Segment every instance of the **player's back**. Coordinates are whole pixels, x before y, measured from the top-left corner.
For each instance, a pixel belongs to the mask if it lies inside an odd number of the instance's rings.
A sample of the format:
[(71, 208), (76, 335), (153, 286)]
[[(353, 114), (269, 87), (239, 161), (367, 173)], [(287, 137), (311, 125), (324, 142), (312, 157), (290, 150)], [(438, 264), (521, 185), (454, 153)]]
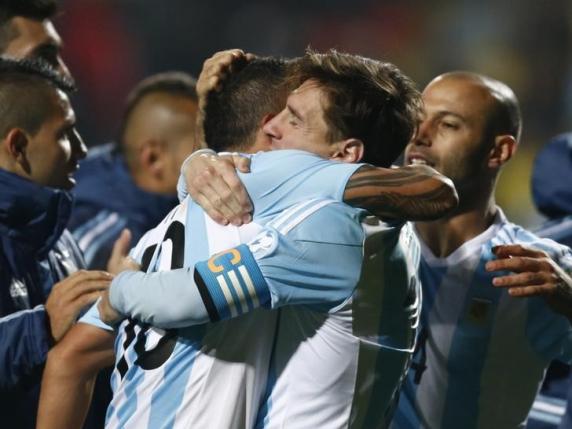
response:
[[(370, 428), (385, 427), (390, 416), (395, 393), (403, 378), (414, 347), (415, 333), (419, 315), (420, 289), (416, 274), (419, 260), (419, 248), (410, 226), (401, 224), (390, 225), (368, 217), (363, 224), (363, 259), (360, 277), (348, 299), (337, 307), (328, 309), (315, 306), (291, 306), (280, 309), (277, 338), (269, 378), (266, 401), (257, 419), (257, 428), (297, 428), (316, 427), (329, 429), (338, 428)], [(308, 228), (325, 228), (309, 223)]]
[[(116, 342), (116, 368), (112, 377), (114, 396), (108, 412), (106, 428), (186, 428), (190, 426), (214, 428), (242, 428), (251, 427), (257, 411), (267, 373), (277, 314), (263, 309), (257, 309), (246, 315), (230, 320), (182, 329), (165, 331), (129, 320), (122, 323)], [(206, 259), (213, 254), (237, 245), (252, 238), (260, 228), (256, 223), (240, 228), (219, 226), (210, 220), (198, 206), (188, 200), (179, 206), (156, 228), (146, 235), (135, 251), (151, 272), (193, 266), (196, 262)]]

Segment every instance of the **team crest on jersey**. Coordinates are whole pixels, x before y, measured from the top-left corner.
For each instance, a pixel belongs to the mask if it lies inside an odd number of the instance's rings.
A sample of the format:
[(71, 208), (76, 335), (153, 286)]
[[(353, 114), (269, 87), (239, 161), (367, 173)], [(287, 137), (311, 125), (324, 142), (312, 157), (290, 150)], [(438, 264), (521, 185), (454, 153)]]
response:
[(266, 229), (259, 234), (247, 245), (252, 253), (258, 259), (266, 256), (272, 253), (276, 248), (278, 244), (278, 234), (276, 230), (272, 229)]
[(479, 298), (472, 298), (467, 312), (466, 317), (467, 321), (473, 324), (478, 325), (485, 325), (488, 319), (491, 309), (492, 302), (490, 300)]

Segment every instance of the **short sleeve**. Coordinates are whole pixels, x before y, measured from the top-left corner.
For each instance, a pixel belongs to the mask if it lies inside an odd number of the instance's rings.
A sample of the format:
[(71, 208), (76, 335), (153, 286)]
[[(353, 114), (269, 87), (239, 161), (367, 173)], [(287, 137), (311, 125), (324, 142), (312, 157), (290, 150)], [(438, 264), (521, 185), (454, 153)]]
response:
[(254, 204), (254, 217), (259, 223), (263, 223), (292, 205), (308, 199), (317, 198), (342, 201), (345, 188), (349, 178), (364, 164), (351, 164), (327, 160), (308, 152), (296, 150), (279, 150), (268, 152), (261, 152), (251, 157), (251, 173), (239, 173), (239, 177), (243, 182)]
[(77, 322), (88, 324), (108, 331), (113, 331), (114, 329), (113, 327), (104, 323), (100, 318), (99, 311), (97, 307), (99, 302), (100, 298), (92, 305), (89, 309)]

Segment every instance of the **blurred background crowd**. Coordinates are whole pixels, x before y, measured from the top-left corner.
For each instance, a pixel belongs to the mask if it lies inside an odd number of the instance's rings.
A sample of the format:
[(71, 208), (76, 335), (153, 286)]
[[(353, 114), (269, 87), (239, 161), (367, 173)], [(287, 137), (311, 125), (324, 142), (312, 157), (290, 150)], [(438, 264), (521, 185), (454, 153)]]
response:
[(80, 128), (88, 147), (114, 140), (126, 93), (143, 77), (155, 72), (178, 69), (198, 75), (202, 62), (217, 50), (238, 47), (257, 54), (292, 56), (301, 55), (307, 46), (322, 50), (332, 47), (395, 63), (423, 88), (432, 77), (449, 70), (466, 69), (486, 74), (505, 82), (515, 90), (523, 108), (524, 126), (522, 143), (518, 156), (506, 167), (497, 192), (498, 202), (512, 220), (525, 226), (537, 225), (542, 220), (530, 201), (530, 173), (535, 154), (550, 137), (572, 128), (572, 2), (565, 0), (538, 1), (534, 0), (438, 0), (430, 2), (419, 0), (335, 0), (277, 1), (245, 0), (238, 2), (227, 0), (194, 1), (184, 0), (65, 0), (56, 24), (65, 42), (63, 55), (81, 89), (74, 100)]

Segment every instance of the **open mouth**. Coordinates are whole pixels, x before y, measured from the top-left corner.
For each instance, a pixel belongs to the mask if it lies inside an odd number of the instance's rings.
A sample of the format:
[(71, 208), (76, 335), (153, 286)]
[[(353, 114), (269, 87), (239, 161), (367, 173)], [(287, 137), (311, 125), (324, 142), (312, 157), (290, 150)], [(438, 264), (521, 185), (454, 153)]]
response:
[(408, 165), (425, 165), (433, 167), (435, 164), (429, 161), (424, 157), (420, 155), (416, 154), (413, 154), (408, 156), (407, 161)]

